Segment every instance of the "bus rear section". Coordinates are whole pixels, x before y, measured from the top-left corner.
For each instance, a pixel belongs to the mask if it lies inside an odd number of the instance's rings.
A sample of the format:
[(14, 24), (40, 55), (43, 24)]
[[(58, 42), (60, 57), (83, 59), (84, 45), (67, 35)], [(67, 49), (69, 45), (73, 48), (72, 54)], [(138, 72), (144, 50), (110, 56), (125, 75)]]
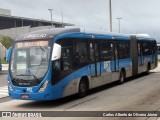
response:
[(132, 75), (134, 76), (138, 74), (146, 72), (148, 75), (149, 73), (149, 71), (156, 68), (158, 65), (157, 48), (156, 40), (155, 40), (151, 38), (145, 37), (141, 37), (131, 36), (131, 46), (130, 51), (131, 49), (132, 66)]

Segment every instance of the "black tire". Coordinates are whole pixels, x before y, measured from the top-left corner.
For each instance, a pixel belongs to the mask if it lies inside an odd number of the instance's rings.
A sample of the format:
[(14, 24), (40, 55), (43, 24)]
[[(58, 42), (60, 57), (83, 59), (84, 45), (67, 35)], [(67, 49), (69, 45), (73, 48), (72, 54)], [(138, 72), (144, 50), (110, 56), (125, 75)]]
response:
[(87, 83), (85, 79), (81, 79), (80, 83), (79, 84), (79, 88), (78, 97), (81, 98), (85, 97), (87, 93), (88, 87), (87, 88)]
[(123, 84), (125, 80), (125, 72), (122, 70), (120, 73), (119, 82), (118, 80), (119, 84)]

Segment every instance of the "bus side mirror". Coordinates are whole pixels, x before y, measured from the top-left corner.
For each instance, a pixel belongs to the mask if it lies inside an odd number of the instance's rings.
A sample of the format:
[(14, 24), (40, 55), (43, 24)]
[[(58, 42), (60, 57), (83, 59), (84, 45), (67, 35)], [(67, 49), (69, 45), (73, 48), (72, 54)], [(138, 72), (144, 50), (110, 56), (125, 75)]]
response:
[(9, 62), (10, 62), (11, 53), (12, 49), (12, 47), (11, 47), (7, 50), (6, 57), (6, 61)]
[(59, 44), (55, 43), (54, 43), (53, 47), (52, 56), (52, 61), (53, 61), (57, 60), (61, 58), (61, 46)]

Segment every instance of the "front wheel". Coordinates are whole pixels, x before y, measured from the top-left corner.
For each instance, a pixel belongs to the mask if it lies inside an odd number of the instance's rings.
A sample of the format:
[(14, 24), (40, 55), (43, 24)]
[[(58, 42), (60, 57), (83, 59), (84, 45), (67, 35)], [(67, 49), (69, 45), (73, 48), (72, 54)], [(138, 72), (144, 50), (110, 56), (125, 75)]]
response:
[(120, 73), (119, 82), (118, 80), (119, 84), (123, 84), (125, 80), (125, 73), (126, 72), (122, 71)]
[(86, 96), (87, 90), (87, 81), (86, 83), (85, 79), (82, 79), (79, 84), (79, 88), (78, 97), (82, 98)]

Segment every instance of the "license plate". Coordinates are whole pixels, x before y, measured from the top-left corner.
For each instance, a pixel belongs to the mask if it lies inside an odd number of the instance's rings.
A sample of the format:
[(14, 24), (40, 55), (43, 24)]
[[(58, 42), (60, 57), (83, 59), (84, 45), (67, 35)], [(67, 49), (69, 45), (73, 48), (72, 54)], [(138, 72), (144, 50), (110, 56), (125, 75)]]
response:
[(29, 96), (28, 94), (24, 94), (20, 96), (23, 98), (25, 99), (30, 97)]

